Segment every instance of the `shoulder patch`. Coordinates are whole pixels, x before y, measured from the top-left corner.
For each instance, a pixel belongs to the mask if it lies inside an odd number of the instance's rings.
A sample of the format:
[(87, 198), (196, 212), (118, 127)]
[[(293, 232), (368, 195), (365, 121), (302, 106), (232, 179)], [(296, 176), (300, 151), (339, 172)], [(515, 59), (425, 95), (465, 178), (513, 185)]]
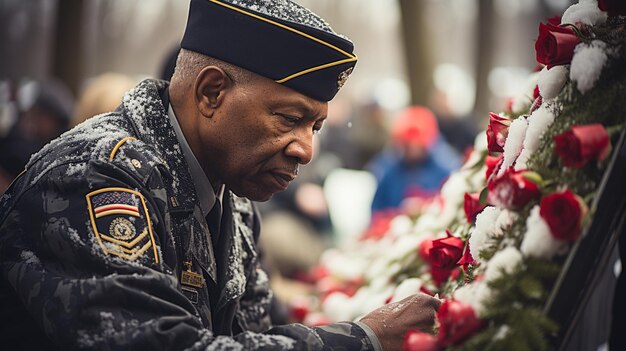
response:
[(128, 261), (135, 261), (141, 258), (151, 263), (158, 264), (159, 260), (149, 215), (145, 200), (142, 194), (134, 190), (123, 188), (112, 187), (96, 190), (86, 195), (88, 210), (95, 237), (105, 254), (117, 256)]

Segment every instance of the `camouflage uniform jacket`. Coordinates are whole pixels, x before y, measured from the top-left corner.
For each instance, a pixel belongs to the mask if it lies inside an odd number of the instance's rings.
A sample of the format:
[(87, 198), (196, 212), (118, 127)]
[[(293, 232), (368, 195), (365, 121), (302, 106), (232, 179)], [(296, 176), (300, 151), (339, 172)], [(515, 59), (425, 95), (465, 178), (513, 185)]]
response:
[(339, 323), (313, 328), (298, 324), (270, 327), (268, 314), (271, 295), (266, 274), (260, 269), (255, 248), (259, 230), (258, 218), (251, 202), (226, 191), (219, 240), (212, 239), (206, 220), (202, 216), (191, 177), (163, 103), (167, 83), (147, 79), (127, 94), (117, 111), (92, 118), (53, 141), (32, 157), (24, 172), (5, 193), (0, 203), (0, 346), (26, 349), (50, 349), (53, 343), (62, 349), (202, 350), (206, 349), (311, 350), (364, 350), (373, 348), (371, 342), (361, 327), (353, 323)]

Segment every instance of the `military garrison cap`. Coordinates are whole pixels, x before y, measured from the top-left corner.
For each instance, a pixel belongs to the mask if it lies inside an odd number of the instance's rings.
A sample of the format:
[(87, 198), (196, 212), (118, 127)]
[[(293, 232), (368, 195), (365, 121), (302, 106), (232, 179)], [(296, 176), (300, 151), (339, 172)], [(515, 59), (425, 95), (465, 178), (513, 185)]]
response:
[(273, 80), (312, 98), (322, 101), (330, 101), (346, 81), (358, 59), (353, 52), (354, 45), (350, 40), (335, 33), (325, 21), (307, 9), (289, 0), (191, 0), (188, 22), (181, 47), (227, 62)]

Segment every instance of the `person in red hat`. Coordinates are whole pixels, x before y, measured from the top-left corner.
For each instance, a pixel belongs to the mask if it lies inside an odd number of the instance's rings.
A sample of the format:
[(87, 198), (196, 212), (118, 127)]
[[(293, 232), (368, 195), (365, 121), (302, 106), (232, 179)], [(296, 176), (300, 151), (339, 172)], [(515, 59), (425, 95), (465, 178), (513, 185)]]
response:
[(391, 129), (391, 138), (393, 145), (393, 153), (384, 155), (378, 160), (386, 165), (380, 176), (378, 186), (372, 204), (372, 210), (374, 214), (384, 210), (397, 209), (405, 199), (413, 197), (430, 197), (434, 195), (451, 172), (459, 166), (458, 156), (454, 153), (440, 135), (436, 117), (428, 108), (421, 106), (412, 106), (402, 111), (395, 119)]

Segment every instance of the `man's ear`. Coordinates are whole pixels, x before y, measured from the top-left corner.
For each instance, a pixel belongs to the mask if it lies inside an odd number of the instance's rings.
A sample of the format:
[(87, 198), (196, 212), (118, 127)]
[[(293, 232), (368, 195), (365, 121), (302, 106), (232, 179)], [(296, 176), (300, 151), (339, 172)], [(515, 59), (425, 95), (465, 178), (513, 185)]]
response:
[(223, 101), (225, 91), (232, 85), (232, 82), (228, 75), (220, 68), (215, 66), (208, 66), (203, 68), (196, 78), (194, 88), (195, 99), (198, 110), (204, 117), (212, 117), (214, 111)]

